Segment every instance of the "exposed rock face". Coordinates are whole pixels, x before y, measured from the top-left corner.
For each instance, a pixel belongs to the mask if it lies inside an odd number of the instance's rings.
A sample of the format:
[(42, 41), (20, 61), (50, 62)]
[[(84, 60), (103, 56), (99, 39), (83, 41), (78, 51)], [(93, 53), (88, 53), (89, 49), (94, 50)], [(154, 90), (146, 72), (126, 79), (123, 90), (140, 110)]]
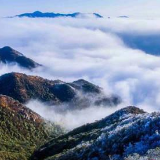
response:
[(108, 160), (112, 159), (117, 160), (123, 160), (128, 157), (134, 153), (141, 155), (145, 154), (148, 150), (153, 149), (160, 146), (160, 113), (147, 113), (135, 107), (128, 107), (118, 111), (111, 115), (97, 122), (90, 124), (85, 125), (70, 132), (69, 133), (54, 139), (47, 143), (36, 151), (32, 157), (32, 160), (69, 160), (67, 159), (74, 160), (88, 160), (92, 159), (97, 160)]
[(30, 155), (34, 150), (36, 147), (48, 140), (52, 137), (54, 137), (63, 133), (62, 129), (58, 126), (53, 124), (54, 123), (47, 122), (37, 114), (29, 109), (27, 108), (19, 102), (10, 97), (4, 96), (5, 95), (0, 95), (0, 159), (5, 160), (10, 160), (8, 159), (15, 160), (19, 159), (22, 160), (27, 160)]
[(18, 15), (15, 17), (20, 17), (20, 18), (24, 17), (33, 18), (52, 18), (67, 17), (76, 18), (78, 17), (83, 18), (90, 17), (99, 18), (103, 18), (100, 14), (96, 13), (87, 14), (78, 12), (69, 14), (55, 13), (52, 12), (48, 13), (43, 13), (39, 11), (36, 11), (32, 13), (26, 13)]
[(5, 64), (8, 63), (15, 63), (22, 67), (26, 68), (27, 69), (33, 69), (39, 66), (41, 66), (41, 65), (35, 62), (29, 58), (26, 57), (21, 53), (15, 50), (10, 47), (7, 46), (0, 49), (0, 62), (5, 63)]
[(66, 103), (69, 107), (71, 109), (80, 109), (88, 107), (92, 105), (100, 105), (113, 106), (118, 105), (121, 101), (121, 99), (117, 96), (112, 95), (110, 96), (106, 96), (101, 88), (88, 82), (84, 80), (79, 80), (72, 83), (66, 83), (58, 80), (54, 81), (49, 80), (41, 78), (42, 77), (32, 76), (28, 76), (24, 74), (18, 73), (10, 73), (4, 75), (0, 77), (0, 94), (3, 94), (11, 97), (15, 99), (20, 101), (21, 103), (25, 103), (32, 99), (37, 99), (43, 102), (47, 102), (50, 104), (58, 105)]

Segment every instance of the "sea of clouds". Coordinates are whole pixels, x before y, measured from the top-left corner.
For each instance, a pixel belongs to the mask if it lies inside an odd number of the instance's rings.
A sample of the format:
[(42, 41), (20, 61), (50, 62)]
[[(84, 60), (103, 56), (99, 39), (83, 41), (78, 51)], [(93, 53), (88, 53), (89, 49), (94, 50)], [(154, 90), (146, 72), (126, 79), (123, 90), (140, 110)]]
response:
[[(0, 22), (1, 27), (0, 34), (0, 47), (6, 46), (10, 46), (24, 54), (26, 56), (45, 66), (37, 69), (32, 72), (23, 69), (17, 66), (7, 65), (0, 64), (0, 75), (10, 72), (20, 72), (32, 75), (36, 75), (53, 80), (58, 79), (69, 82), (83, 78), (91, 82), (104, 88), (105, 92), (108, 94), (112, 93), (120, 96), (123, 101), (123, 107), (133, 105), (142, 108), (147, 111), (158, 111), (160, 108), (160, 58), (158, 54), (160, 55), (160, 25), (159, 20), (153, 19), (144, 20), (128, 19), (121, 19), (117, 18), (113, 19), (78, 19), (68, 18), (46, 19), (31, 19), (25, 18), (21, 19), (16, 18), (12, 19), (1, 19)], [(74, 122), (74, 125), (66, 127), (70, 129), (95, 120), (103, 118), (115, 110), (116, 109), (111, 110), (102, 108), (97, 111), (94, 107), (83, 111), (68, 113), (64, 115), (59, 115), (49, 110), (45, 110), (46, 106), (40, 102), (32, 101), (27, 106), (37, 112), (41, 115), (53, 121)], [(88, 113), (93, 116), (87, 116)]]

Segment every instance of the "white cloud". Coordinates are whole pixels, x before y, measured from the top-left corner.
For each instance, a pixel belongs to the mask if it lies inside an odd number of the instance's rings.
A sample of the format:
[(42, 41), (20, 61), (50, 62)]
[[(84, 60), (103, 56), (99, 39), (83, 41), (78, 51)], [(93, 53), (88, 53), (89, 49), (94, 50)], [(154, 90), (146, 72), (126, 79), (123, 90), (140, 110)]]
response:
[(92, 107), (81, 110), (77, 110), (69, 111), (61, 113), (56, 111), (57, 106), (47, 106), (46, 104), (36, 101), (30, 101), (27, 105), (29, 108), (35, 111), (43, 117), (47, 118), (45, 119), (54, 122), (59, 125), (68, 130), (71, 130), (77, 127), (79, 127), (85, 124), (95, 122), (93, 121), (99, 120), (109, 115), (119, 108), (123, 107), (122, 106), (118, 106), (118, 108), (112, 107), (114, 108), (109, 108), (99, 107), (97, 110), (97, 107)]
[[(121, 96), (124, 101), (125, 105), (134, 105), (149, 110), (159, 110), (160, 102), (159, 98), (160, 94), (160, 57), (149, 55), (138, 49), (133, 49), (126, 46), (119, 35), (122, 34), (134, 35), (138, 36), (142, 35), (144, 36), (160, 34), (160, 24), (158, 20), (142, 20), (144, 21), (137, 20), (103, 19), (99, 20), (87, 19), (82, 20), (78, 19), (10, 19), (0, 20), (1, 29), (0, 34), (0, 41), (1, 47), (9, 45), (25, 54), (25, 55), (46, 66), (46, 69), (38, 69), (33, 72), (25, 71), (16, 67), (10, 67), (2, 65), (2, 69), (0, 70), (0, 74), (13, 71), (24, 72), (28, 74), (39, 75), (46, 78), (53, 79), (60, 79), (66, 81), (70, 81), (83, 78), (103, 87), (107, 93), (114, 93)], [(96, 115), (92, 120), (95, 119)]]

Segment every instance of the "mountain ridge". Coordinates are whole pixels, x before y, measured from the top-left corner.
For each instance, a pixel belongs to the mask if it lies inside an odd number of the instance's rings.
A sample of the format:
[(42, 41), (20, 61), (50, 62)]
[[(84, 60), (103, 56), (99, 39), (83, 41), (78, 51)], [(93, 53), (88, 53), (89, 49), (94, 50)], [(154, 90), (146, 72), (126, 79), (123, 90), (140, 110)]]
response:
[(148, 113), (134, 106), (131, 106), (121, 109), (99, 121), (89, 124), (80, 127), (68, 133), (54, 139), (53, 139), (35, 151), (30, 160), (77, 160), (75, 159), (82, 160), (87, 159), (104, 160), (108, 160), (112, 159), (117, 160), (132, 160), (128, 158), (134, 154), (138, 154), (142, 156), (146, 154), (151, 149), (155, 149), (160, 146), (160, 113)]
[(94, 105), (115, 106), (122, 102), (121, 101), (120, 97), (114, 95), (106, 96), (102, 89), (99, 87), (84, 80), (82, 81), (83, 80), (76, 81), (72, 83), (68, 83), (57, 80), (48, 80), (41, 77), (35, 76), (29, 76), (25, 74), (12, 72), (12, 73), (5, 74), (1, 76), (0, 77), (0, 94), (6, 95), (11, 97), (21, 102), (22, 103), (26, 103), (30, 100), (34, 99), (39, 100), (43, 102), (46, 102), (51, 105), (55, 105), (68, 104), (69, 108), (67, 109), (81, 109), (86, 108), (92, 105)]
[(31, 70), (38, 67), (43, 66), (39, 64), (31, 59), (26, 57), (21, 53), (8, 46), (4, 46), (6, 47), (0, 48), (0, 62), (4, 63), (5, 64), (9, 63), (14, 64), (16, 63), (17, 64), (21, 67)]
[(23, 18), (21, 17), (35, 18), (55, 18), (64, 17), (79, 18), (77, 17), (82, 18), (92, 17), (97, 18), (102, 18), (104, 17), (97, 13), (82, 13), (78, 12), (66, 14), (62, 13), (47, 12), (43, 12), (45, 13), (38, 11), (36, 11), (32, 13), (24, 13), (19, 15), (13, 16), (16, 17)]

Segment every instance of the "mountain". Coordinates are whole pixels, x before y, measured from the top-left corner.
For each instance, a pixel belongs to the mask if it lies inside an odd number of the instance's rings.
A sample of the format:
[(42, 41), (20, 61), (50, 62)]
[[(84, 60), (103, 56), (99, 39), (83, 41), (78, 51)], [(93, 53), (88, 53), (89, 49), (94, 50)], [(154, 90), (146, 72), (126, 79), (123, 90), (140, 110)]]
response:
[(146, 154), (142, 155), (140, 155), (136, 153), (127, 157), (126, 160), (159, 160), (160, 158), (160, 147), (158, 147), (154, 149), (149, 149)]
[(0, 159), (3, 160), (27, 160), (35, 149), (37, 147), (41, 144), (42, 145), (45, 141), (50, 139), (52, 136), (52, 138), (62, 133), (63, 132), (60, 127), (48, 122), (47, 122), (37, 114), (29, 109), (27, 108), (19, 102), (10, 97), (4, 96), (5, 95), (0, 95)]
[(7, 47), (0, 48), (0, 62), (5, 63), (5, 64), (8, 63), (13, 63), (13, 64), (15, 63), (22, 67), (26, 68), (27, 69), (33, 69), (39, 66), (41, 66), (41, 65), (35, 62), (29, 58), (26, 57), (21, 53), (15, 50), (10, 47), (6, 46)]
[(26, 13), (18, 15), (16, 15), (16, 17), (20, 17), (20, 18), (24, 17), (35, 18), (55, 18), (64, 17), (79, 18), (87, 18), (91, 17), (96, 18), (103, 18), (100, 14), (96, 13), (87, 13), (89, 14), (85, 13), (81, 13), (79, 12), (68, 14), (57, 13), (49, 12), (51, 13), (46, 12), (48, 13), (43, 13), (39, 11), (36, 11), (32, 13)]
[(114, 95), (106, 96), (101, 88), (84, 80), (79, 80), (72, 83), (66, 83), (59, 80), (55, 80), (55, 81), (44, 79), (40, 77), (36, 76), (29, 76), (24, 74), (18, 73), (10, 73), (8, 74), (2, 75), (0, 78), (0, 94), (6, 95), (11, 97), (21, 102), (21, 103), (25, 103), (29, 101), (30, 100), (37, 99), (43, 102), (47, 102), (50, 104), (58, 105), (63, 104), (68, 104), (69, 108), (72, 109), (77, 109), (84, 108), (88, 107), (92, 105), (98, 105), (113, 106), (117, 105), (122, 101), (119, 97)]
[(140, 109), (132, 106), (119, 110), (111, 115), (101, 120), (94, 123), (85, 125), (74, 130), (66, 134), (53, 139), (41, 147), (36, 151), (34, 153), (31, 160), (77, 160), (112, 160), (110, 159), (119, 160), (134, 160), (132, 159), (127, 159), (127, 157), (132, 157), (132, 154), (136, 154), (142, 156), (147, 155), (152, 151), (156, 153), (160, 153), (159, 149), (155, 149), (160, 146), (160, 113), (147, 113)]
[(117, 18), (124, 18), (125, 19), (130, 17), (127, 16), (120, 16)]

